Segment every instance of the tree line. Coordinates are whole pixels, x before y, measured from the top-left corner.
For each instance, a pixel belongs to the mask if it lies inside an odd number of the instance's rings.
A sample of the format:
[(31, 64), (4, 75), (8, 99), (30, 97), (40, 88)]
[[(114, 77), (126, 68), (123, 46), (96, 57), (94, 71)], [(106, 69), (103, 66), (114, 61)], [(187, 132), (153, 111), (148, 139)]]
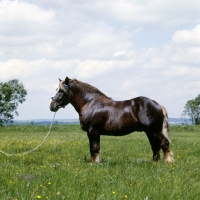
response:
[(7, 123), (10, 122), (12, 122), (14, 118), (14, 115), (18, 115), (17, 108), (20, 102), (21, 105), (25, 100), (25, 96), (27, 95), (27, 90), (25, 89), (23, 84), (16, 79), (12, 79), (7, 82), (0, 82), (0, 126), (2, 126)]
[(186, 102), (182, 115), (183, 116), (189, 116), (191, 118), (192, 124), (196, 124), (194, 125), (200, 124), (200, 93), (196, 98), (189, 100)]

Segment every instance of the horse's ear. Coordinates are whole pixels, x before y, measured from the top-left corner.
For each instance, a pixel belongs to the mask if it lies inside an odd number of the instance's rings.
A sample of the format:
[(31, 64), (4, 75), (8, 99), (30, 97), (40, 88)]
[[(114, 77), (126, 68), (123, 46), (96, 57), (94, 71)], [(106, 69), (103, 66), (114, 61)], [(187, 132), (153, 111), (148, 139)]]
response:
[(67, 76), (65, 79), (65, 84), (68, 84), (69, 82), (69, 78)]
[(60, 82), (63, 81), (59, 78), (58, 78)]

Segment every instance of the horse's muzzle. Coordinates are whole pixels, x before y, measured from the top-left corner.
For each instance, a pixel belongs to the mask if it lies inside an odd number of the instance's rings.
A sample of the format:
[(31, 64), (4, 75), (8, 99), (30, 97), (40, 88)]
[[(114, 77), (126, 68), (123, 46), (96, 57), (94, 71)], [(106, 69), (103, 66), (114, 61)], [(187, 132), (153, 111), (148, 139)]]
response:
[(59, 109), (56, 109), (51, 106), (49, 106), (50, 110), (50, 111), (55, 112)]
[(55, 112), (61, 107), (56, 103), (56, 101), (55, 100), (51, 100), (49, 105), (50, 111)]

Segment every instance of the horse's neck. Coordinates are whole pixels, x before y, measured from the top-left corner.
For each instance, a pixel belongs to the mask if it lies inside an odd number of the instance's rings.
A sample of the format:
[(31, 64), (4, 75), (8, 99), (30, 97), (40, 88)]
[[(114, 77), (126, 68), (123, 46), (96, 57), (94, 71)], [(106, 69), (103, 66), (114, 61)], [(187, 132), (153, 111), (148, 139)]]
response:
[(71, 90), (70, 101), (72, 105), (79, 114), (80, 114), (81, 111), (84, 106), (93, 100), (98, 97), (98, 94), (92, 93), (86, 93), (78, 88), (79, 89), (75, 88), (72, 88)]

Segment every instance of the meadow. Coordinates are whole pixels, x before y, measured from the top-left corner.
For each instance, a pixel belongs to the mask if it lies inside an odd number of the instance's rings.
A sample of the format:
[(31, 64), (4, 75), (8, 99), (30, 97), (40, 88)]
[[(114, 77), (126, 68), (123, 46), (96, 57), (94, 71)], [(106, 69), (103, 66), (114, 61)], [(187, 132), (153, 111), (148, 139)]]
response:
[[(53, 200), (61, 199), (76, 200), (116, 200), (120, 199), (143, 200), (177, 200), (200, 199), (200, 175), (199, 171), (200, 167), (200, 126), (170, 126), (170, 133), (172, 142), (169, 148), (174, 152), (175, 164), (165, 164), (163, 160), (163, 153), (160, 161), (156, 163), (152, 161), (152, 154), (150, 146), (145, 133), (141, 133), (135, 132), (129, 135), (121, 137), (117, 137), (101, 136), (101, 163), (97, 164), (89, 164), (90, 159), (88, 139), (86, 133), (81, 130), (79, 125), (54, 125), (50, 134), (45, 143), (35, 151), (25, 156), (7, 156), (0, 153), (0, 199), (4, 200), (8, 199), (15, 200), (52, 199)], [(18, 153), (29, 150), (36, 147), (44, 138), (49, 128), (48, 126), (38, 126), (25, 125), (21, 126), (0, 127), (0, 149), (8, 153)]]

